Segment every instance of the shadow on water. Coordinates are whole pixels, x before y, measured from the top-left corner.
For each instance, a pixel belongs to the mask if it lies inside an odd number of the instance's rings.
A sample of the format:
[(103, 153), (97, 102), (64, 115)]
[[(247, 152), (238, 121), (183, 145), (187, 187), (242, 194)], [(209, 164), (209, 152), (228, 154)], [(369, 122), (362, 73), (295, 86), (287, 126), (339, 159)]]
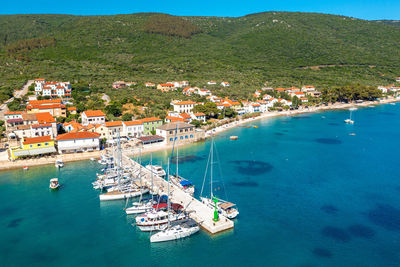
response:
[(375, 231), (371, 228), (361, 224), (355, 224), (348, 227), (348, 232), (349, 230), (350, 234), (356, 237), (366, 238), (369, 239), (375, 236)]
[(1, 217), (13, 214), (14, 213), (17, 211), (17, 208), (11, 207), (6, 207), (1, 209), (0, 210), (0, 217)]
[(368, 211), (367, 214), (368, 219), (373, 223), (386, 229), (392, 231), (400, 231), (400, 210), (389, 205), (385, 204), (379, 204), (373, 209)]
[(314, 140), (316, 141), (315, 142), (323, 144), (341, 144), (342, 142), (340, 140), (331, 138), (318, 138)]
[(312, 117), (309, 116), (293, 116), (292, 119), (308, 119)]
[(252, 181), (251, 180), (248, 176), (246, 180), (245, 180), (233, 182), (231, 182), (231, 185), (235, 186), (244, 187), (257, 187), (260, 185), (256, 182)]
[(390, 112), (380, 112), (377, 114), (387, 115), (391, 116), (396, 115), (396, 113)]
[(337, 214), (339, 210), (335, 206), (331, 205), (325, 205), (323, 206), (319, 209), (328, 214), (335, 215)]
[(9, 224), (8, 223), (7, 228), (14, 228), (18, 227), (21, 221), (23, 221), (23, 218), (19, 218), (11, 220)]
[(329, 226), (322, 228), (321, 234), (326, 237), (330, 238), (338, 242), (340, 242), (345, 243), (350, 241), (351, 237), (346, 231), (340, 228)]
[(238, 172), (242, 174), (251, 175), (260, 175), (268, 172), (272, 170), (273, 166), (270, 164), (266, 162), (262, 161), (238, 160), (236, 161), (229, 161), (234, 164), (235, 164), (235, 167)]
[[(189, 155), (185, 156), (179, 157), (179, 163), (191, 162), (195, 162), (200, 160), (204, 160), (206, 158), (203, 156), (192, 155)], [(172, 160), (172, 163), (175, 164), (176, 164), (176, 160), (175, 156)]]
[(284, 134), (279, 132), (275, 132), (277, 133), (273, 133), (278, 136), (283, 136)]
[(332, 257), (332, 253), (328, 250), (323, 248), (314, 248), (312, 252), (313, 254), (314, 255), (321, 258), (330, 258)]

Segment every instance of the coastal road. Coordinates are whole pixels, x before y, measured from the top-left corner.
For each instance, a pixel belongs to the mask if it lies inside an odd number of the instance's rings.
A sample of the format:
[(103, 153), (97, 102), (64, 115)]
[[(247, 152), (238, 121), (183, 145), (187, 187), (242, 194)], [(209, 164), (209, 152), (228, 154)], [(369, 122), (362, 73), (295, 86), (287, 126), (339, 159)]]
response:
[(12, 102), (15, 98), (20, 98), (27, 94), (28, 93), (28, 89), (31, 84), (33, 84), (34, 80), (28, 80), (28, 81), (20, 90), (16, 90), (14, 93), (14, 97), (11, 98), (6, 101), (1, 105), (0, 106), (0, 120), (4, 120), (4, 114), (8, 112), (9, 111), (7, 105), (8, 104)]
[(101, 99), (105, 101), (105, 104), (106, 106), (109, 105), (110, 101), (111, 101), (111, 98), (106, 94), (104, 92)]

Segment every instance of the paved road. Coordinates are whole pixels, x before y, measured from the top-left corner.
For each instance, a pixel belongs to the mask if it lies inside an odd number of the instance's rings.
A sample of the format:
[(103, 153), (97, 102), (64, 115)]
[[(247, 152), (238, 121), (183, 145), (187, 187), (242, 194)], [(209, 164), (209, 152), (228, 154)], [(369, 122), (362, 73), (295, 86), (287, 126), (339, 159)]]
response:
[(15, 90), (14, 97), (13, 97), (4, 102), (4, 104), (0, 105), (0, 120), (4, 120), (4, 114), (8, 112), (8, 109), (7, 104), (13, 101), (16, 96), (16, 98), (20, 98), (22, 97), (28, 93), (28, 89), (30, 85), (35, 81), (33, 80), (28, 80), (28, 81), (20, 90), (16, 91)]
[(102, 98), (102, 100), (106, 101), (105, 102), (106, 107), (110, 102), (111, 100), (109, 96), (103, 93)]

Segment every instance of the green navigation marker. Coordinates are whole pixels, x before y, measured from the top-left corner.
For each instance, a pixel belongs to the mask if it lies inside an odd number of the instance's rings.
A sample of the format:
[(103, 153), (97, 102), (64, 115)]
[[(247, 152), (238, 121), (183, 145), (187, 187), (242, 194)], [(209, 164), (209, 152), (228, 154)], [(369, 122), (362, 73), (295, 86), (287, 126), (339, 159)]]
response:
[(218, 200), (214, 197), (213, 196), (213, 201), (215, 204), (214, 216), (213, 221), (215, 222), (219, 221), (219, 217), (217, 207)]

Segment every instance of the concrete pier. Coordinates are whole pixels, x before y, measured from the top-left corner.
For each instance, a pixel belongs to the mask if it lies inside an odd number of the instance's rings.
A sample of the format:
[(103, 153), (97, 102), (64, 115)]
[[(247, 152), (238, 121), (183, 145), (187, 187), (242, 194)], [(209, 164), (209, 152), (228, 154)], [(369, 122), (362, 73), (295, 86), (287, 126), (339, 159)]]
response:
[[(213, 209), (186, 193), (178, 187), (171, 183), (170, 184), (170, 198), (171, 202), (181, 204), (186, 212), (188, 212), (190, 217), (194, 219), (200, 226), (211, 234), (215, 234), (233, 228), (235, 224), (231, 220), (219, 214), (219, 222), (213, 222), (214, 209)], [(123, 154), (122, 162), (123, 166), (132, 167), (136, 171), (141, 168), (142, 184), (151, 189), (152, 185), (152, 178), (151, 171), (142, 166), (135, 161), (124, 155)], [(167, 181), (153, 173), (153, 190), (160, 195), (167, 195), (167, 191), (168, 185)]]

